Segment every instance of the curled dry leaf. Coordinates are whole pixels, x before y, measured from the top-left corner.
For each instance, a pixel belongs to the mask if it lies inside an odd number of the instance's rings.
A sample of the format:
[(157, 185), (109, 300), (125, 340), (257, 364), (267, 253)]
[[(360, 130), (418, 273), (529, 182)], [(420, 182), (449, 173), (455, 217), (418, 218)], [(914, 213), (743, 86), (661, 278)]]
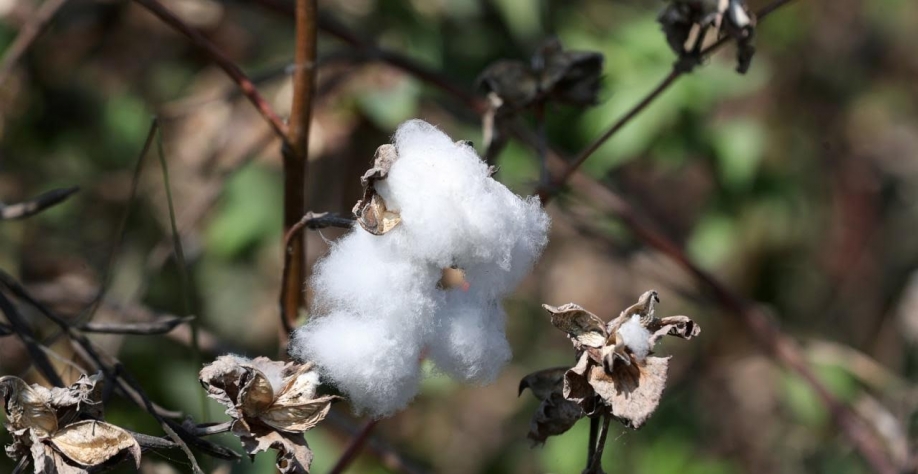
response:
[(66, 456), (69, 460), (86, 467), (96, 466), (106, 462), (123, 452), (127, 452), (135, 460), (135, 466), (140, 468), (141, 448), (135, 439), (126, 431), (112, 424), (93, 420), (85, 420), (64, 427), (48, 440), (51, 445)]
[(528, 375), (522, 379), (519, 388), (520, 395), (527, 387), (531, 390), (534, 396), (541, 402), (531, 420), (528, 437), (535, 444), (543, 444), (549, 436), (559, 435), (567, 431), (580, 419), (586, 415), (578, 403), (566, 399), (562, 392), (565, 372), (569, 369), (562, 367), (542, 370)]
[(602, 348), (606, 341), (607, 335), (604, 322), (598, 317), (574, 303), (569, 303), (556, 308), (546, 304), (542, 305), (551, 315), (551, 323), (558, 329), (565, 332), (575, 342), (575, 347), (579, 350), (583, 347)]
[(279, 362), (262, 357), (251, 360), (235, 356), (228, 355), (219, 357), (201, 370), (199, 377), (210, 397), (227, 407), (226, 413), (234, 419), (232, 431), (241, 441), (247, 453), (253, 456), (270, 448), (278, 451), (276, 465), (283, 473), (308, 473), (312, 455), (301, 433), (312, 428), (325, 418), (335, 396), (315, 397), (320, 378), (311, 365)]
[(601, 74), (604, 60), (602, 54), (594, 52), (566, 51), (556, 37), (545, 42), (534, 55), (528, 65), (521, 61), (509, 60), (501, 60), (494, 63), (484, 70), (477, 81), (489, 96), (494, 96), (491, 100), (498, 109), (518, 110), (545, 100), (550, 100), (580, 106), (595, 105), (601, 83)]
[(531, 387), (543, 403), (533, 420), (533, 434), (550, 436), (561, 430), (569, 415), (567, 408), (551, 401), (556, 390), (560, 390), (561, 398), (580, 407), (581, 416), (613, 416), (627, 426), (636, 429), (643, 425), (659, 404), (665, 385), (669, 358), (650, 356), (657, 341), (665, 335), (671, 335), (689, 340), (700, 333), (700, 327), (686, 316), (673, 316), (660, 319), (654, 316), (654, 304), (660, 301), (657, 292), (652, 290), (643, 294), (635, 304), (628, 307), (607, 324), (590, 312), (573, 303), (557, 307), (542, 305), (551, 315), (552, 325), (568, 334), (578, 354), (578, 363), (558, 377), (559, 369), (551, 369), (531, 374), (521, 381), (520, 389)]
[(114, 425), (100, 421), (103, 414), (101, 400), (101, 373), (90, 376), (84, 375), (68, 388), (48, 388), (37, 385), (29, 385), (17, 377), (8, 376), (0, 378), (0, 394), (3, 398), (8, 421), (5, 426), (13, 436), (14, 442), (6, 447), (7, 455), (16, 460), (27, 454), (31, 455), (36, 472), (73, 474), (82, 473), (109, 463), (125, 453), (134, 459), (135, 465), (139, 467), (141, 449), (136, 439), (128, 432)]
[(375, 182), (386, 179), (389, 170), (398, 157), (396, 147), (390, 143), (378, 147), (374, 157), (374, 165), (361, 178), (361, 182), (364, 187), (364, 195), (353, 208), (353, 212), (359, 225), (367, 231), (374, 235), (383, 235), (397, 226), (400, 222), (400, 217), (398, 213), (387, 209), (384, 199), (376, 193)]

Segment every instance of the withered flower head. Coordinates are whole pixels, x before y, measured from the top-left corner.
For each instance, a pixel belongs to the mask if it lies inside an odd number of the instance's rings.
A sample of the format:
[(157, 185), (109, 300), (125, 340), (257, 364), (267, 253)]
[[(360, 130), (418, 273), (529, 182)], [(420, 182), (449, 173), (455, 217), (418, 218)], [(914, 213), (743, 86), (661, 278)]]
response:
[(500, 60), (487, 67), (477, 80), (486, 93), (492, 96), (492, 101), (513, 110), (518, 110), (540, 101), (548, 99), (572, 105), (587, 106), (595, 104), (601, 83), (601, 73), (603, 65), (603, 57), (599, 52), (565, 51), (558, 38), (552, 38), (545, 42), (534, 55), (528, 65), (521, 61), (511, 60)]
[(709, 31), (715, 31), (719, 37), (728, 36), (736, 40), (738, 61), (737, 71), (744, 74), (749, 68), (755, 49), (753, 42), (755, 30), (755, 17), (749, 11), (744, 0), (671, 0), (669, 4), (660, 14), (658, 18), (670, 46), (681, 58), (698, 52), (705, 35)]
[(7, 420), (5, 427), (13, 437), (13, 443), (5, 447), (7, 455), (17, 461), (27, 454), (31, 455), (36, 473), (82, 474), (92, 469), (116, 463), (125, 453), (134, 459), (135, 465), (140, 466), (141, 448), (133, 436), (123, 429), (102, 421), (101, 386), (101, 373), (90, 376), (83, 375), (69, 388), (48, 388), (35, 384), (29, 385), (21, 379), (11, 376), (0, 377), (0, 395), (3, 399)]
[[(559, 382), (557, 369), (529, 374), (521, 383), (521, 390), (529, 386), (543, 403), (533, 419), (530, 438), (543, 442), (545, 437), (568, 430), (578, 418), (584, 416), (611, 415), (628, 427), (639, 428), (656, 409), (664, 388), (669, 357), (652, 356), (657, 341), (665, 335), (673, 335), (688, 340), (700, 334), (700, 327), (686, 316), (654, 317), (654, 306), (659, 300), (657, 293), (652, 290), (643, 294), (637, 303), (622, 311), (618, 317), (607, 323), (578, 305), (571, 303), (556, 307), (542, 305), (551, 315), (552, 325), (568, 334), (578, 355), (575, 367), (563, 371)], [(561, 400), (579, 405), (582, 414), (575, 418), (572, 409), (561, 404)]]
[(251, 360), (231, 355), (223, 355), (202, 369), (198, 377), (211, 398), (227, 407), (226, 413), (233, 418), (232, 432), (240, 439), (246, 452), (251, 456), (271, 448), (278, 450), (276, 466), (283, 473), (297, 474), (308, 473), (313, 455), (302, 434), (315, 426), (324, 419), (335, 396), (324, 396), (316, 398), (316, 390), (319, 384), (319, 377), (310, 364), (284, 363), (260, 357)]

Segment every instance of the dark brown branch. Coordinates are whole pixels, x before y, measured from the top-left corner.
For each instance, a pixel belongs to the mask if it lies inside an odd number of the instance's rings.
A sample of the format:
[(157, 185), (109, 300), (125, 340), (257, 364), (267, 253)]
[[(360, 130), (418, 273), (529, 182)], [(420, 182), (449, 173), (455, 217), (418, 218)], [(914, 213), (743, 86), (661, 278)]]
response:
[(178, 317), (164, 318), (159, 321), (127, 323), (96, 323), (90, 322), (79, 327), (83, 332), (114, 334), (151, 335), (156, 335), (168, 333), (178, 326), (191, 321), (195, 318), (190, 316), (188, 317)]
[(199, 32), (185, 23), (157, 0), (135, 0), (167, 24), (183, 34), (197, 46), (205, 51), (208, 55), (238, 86), (248, 99), (271, 126), (277, 135), (283, 139), (287, 139), (285, 124), (269, 104), (261, 95), (254, 84), (238, 66), (211, 42)]
[[(308, 142), (316, 80), (317, 0), (297, 0), (295, 13), (296, 27), (296, 37), (293, 103), (288, 138), (283, 150), (284, 194), (284, 223), (285, 235), (297, 223), (306, 212), (308, 160)], [(306, 277), (306, 239), (302, 233), (296, 233), (292, 239), (285, 241), (284, 254), (284, 264), (279, 302), (284, 329), (289, 333), (299, 316), (300, 309), (305, 307), (305, 294), (302, 288)]]
[(53, 17), (66, 2), (68, 0), (46, 0), (37, 11), (20, 30), (15, 39), (6, 51), (0, 61), (0, 85), (1, 87), (12, 71), (13, 68), (22, 56), (31, 46), (48, 24)]
[(22, 219), (39, 213), (46, 209), (62, 202), (78, 191), (79, 187), (71, 187), (69, 188), (57, 189), (49, 191), (29, 200), (14, 204), (7, 205), (0, 203), (0, 220)]
[(367, 440), (371, 432), (375, 428), (379, 421), (374, 419), (366, 423), (360, 430), (351, 440), (349, 444), (336, 463), (329, 472), (329, 474), (341, 474), (358, 456), (362, 447)]

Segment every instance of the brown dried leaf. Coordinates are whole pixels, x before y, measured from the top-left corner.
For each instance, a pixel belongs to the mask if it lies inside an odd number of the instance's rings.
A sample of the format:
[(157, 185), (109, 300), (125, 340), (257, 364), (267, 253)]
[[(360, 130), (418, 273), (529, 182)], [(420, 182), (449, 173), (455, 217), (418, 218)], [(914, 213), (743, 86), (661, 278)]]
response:
[(278, 452), (275, 465), (282, 474), (308, 474), (313, 456), (302, 434), (288, 434), (265, 427), (254, 425), (250, 427), (242, 420), (233, 423), (232, 431), (240, 440), (247, 453), (251, 456), (275, 448)]
[(619, 364), (611, 375), (607, 374), (601, 366), (593, 366), (589, 374), (589, 383), (602, 400), (611, 410), (612, 414), (627, 426), (636, 429), (642, 426), (657, 408), (665, 386), (669, 358), (649, 357), (641, 363), (634, 363), (628, 366)]
[(55, 409), (59, 425), (63, 425), (77, 419), (82, 415), (95, 419), (102, 419), (104, 414), (103, 406), (101, 402), (102, 392), (102, 386), (101, 381), (103, 376), (100, 371), (92, 375), (82, 374), (79, 379), (67, 388), (54, 387), (50, 389), (50, 398), (49, 405)]
[(564, 375), (569, 369), (565, 366), (541, 370), (533, 373), (526, 376), (520, 381), (518, 395), (521, 395), (526, 388), (529, 388), (537, 399), (541, 401), (545, 400), (553, 393), (561, 393), (563, 388)]
[(4, 405), (9, 423), (10, 431), (18, 430), (31, 429), (39, 435), (46, 436), (56, 431), (58, 427), (57, 415), (50, 405), (51, 399), (51, 391), (44, 387), (37, 385), (30, 386), (20, 378), (13, 376), (0, 377), (0, 393), (4, 400)]
[(487, 67), (478, 78), (477, 82), (486, 93), (495, 93), (501, 100), (503, 105), (515, 109), (523, 108), (535, 100), (539, 91), (539, 82), (530, 67), (521, 61), (511, 60), (499, 60)]
[(556, 101), (581, 106), (595, 105), (601, 84), (601, 77), (604, 59), (603, 55), (595, 52), (575, 51), (564, 51), (563, 46), (557, 38), (552, 38), (545, 43), (533, 59), (534, 70), (541, 71), (540, 90), (546, 92)]
[(285, 379), (283, 388), (277, 398), (277, 404), (289, 405), (301, 403), (311, 400), (315, 397), (318, 386), (318, 378), (309, 377), (305, 375), (312, 371), (314, 366), (310, 363), (299, 365), (292, 365), (287, 369), (290, 373)]
[(334, 396), (324, 396), (319, 398), (293, 403), (285, 403), (279, 400), (270, 408), (258, 416), (259, 420), (270, 426), (280, 430), (295, 433), (300, 433), (313, 428), (327, 416), (332, 401), (340, 397)]
[(234, 419), (242, 416), (237, 409), (237, 404), (242, 390), (243, 378), (250, 370), (240, 365), (240, 359), (230, 355), (224, 355), (219, 357), (213, 362), (205, 366), (199, 373), (199, 379), (206, 390), (209, 397), (228, 408), (225, 413)]
[(666, 335), (670, 335), (689, 340), (700, 334), (701, 328), (693, 320), (686, 316), (680, 315), (651, 320), (646, 327), (652, 334), (650, 341), (652, 347), (660, 338)]
[(372, 186), (377, 180), (381, 180), (386, 178), (393, 163), (398, 159), (397, 150), (394, 144), (384, 144), (377, 148), (374, 157), (374, 166), (367, 171), (361, 178), (361, 184), (366, 187)]
[(596, 348), (601, 348), (605, 343), (607, 336), (604, 322), (593, 314), (574, 303), (568, 303), (557, 308), (546, 304), (541, 305), (551, 314), (551, 322), (557, 328), (565, 332), (575, 341), (578, 349), (582, 346)]
[(586, 415), (583, 410), (577, 403), (567, 400), (559, 393), (552, 393), (549, 397), (543, 400), (533, 416), (530, 425), (528, 437), (535, 444), (543, 444), (548, 437), (562, 434), (567, 431), (580, 419)]
[(34, 474), (88, 474), (87, 470), (80, 466), (68, 463), (64, 457), (50, 446), (41, 442), (36, 442), (31, 445), (31, 454), (34, 466)]
[[(565, 372), (564, 376), (562, 392), (563, 396), (568, 400), (576, 402), (583, 406), (591, 403), (590, 401), (596, 394), (589, 382), (587, 375), (593, 362), (585, 351), (574, 367)], [(590, 412), (593, 410), (586, 410)]]
[(377, 194), (373, 188), (368, 188), (363, 198), (354, 207), (353, 212), (359, 225), (368, 232), (374, 235), (383, 235), (397, 226), (400, 222), (400, 216), (397, 212), (389, 211), (383, 198)]
[(126, 431), (108, 423), (92, 420), (88, 420), (71, 424), (61, 429), (46, 441), (51, 444), (69, 460), (86, 467), (97, 466), (111, 459), (125, 450), (134, 458), (136, 468), (140, 467), (141, 449), (135, 438)]

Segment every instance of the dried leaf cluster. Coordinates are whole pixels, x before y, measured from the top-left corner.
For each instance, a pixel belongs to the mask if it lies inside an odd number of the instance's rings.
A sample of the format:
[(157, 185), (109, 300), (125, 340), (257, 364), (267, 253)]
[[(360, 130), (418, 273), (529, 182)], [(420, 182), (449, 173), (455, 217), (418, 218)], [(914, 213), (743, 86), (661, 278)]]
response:
[(689, 340), (700, 333), (700, 327), (686, 316), (654, 317), (654, 304), (659, 301), (656, 291), (648, 291), (642, 295), (637, 303), (624, 310), (618, 317), (607, 323), (578, 305), (571, 303), (558, 307), (542, 305), (551, 315), (552, 324), (567, 334), (577, 352), (577, 364), (571, 368), (555, 368), (539, 371), (526, 376), (520, 383), (520, 392), (527, 388), (542, 402), (531, 422), (529, 438), (537, 443), (543, 443), (547, 437), (563, 433), (582, 417), (613, 417), (629, 427), (636, 429), (643, 425), (658, 406), (665, 384), (669, 357), (657, 357), (649, 355), (657, 341), (666, 334)]
[(285, 474), (299, 474), (308, 473), (313, 456), (303, 436), (304, 432), (314, 427), (325, 418), (336, 395), (315, 397), (320, 378), (311, 365), (273, 361), (262, 356), (251, 360), (230, 355), (223, 355), (202, 369), (198, 377), (210, 397), (228, 408), (226, 412), (233, 420), (231, 430), (240, 440), (246, 452), (251, 456), (270, 448), (278, 451), (276, 463), (278, 469)]
[(565, 51), (558, 38), (552, 38), (545, 42), (533, 56), (529, 64), (516, 60), (500, 60), (487, 67), (478, 78), (478, 82), (498, 108), (519, 110), (541, 101), (548, 100), (579, 106), (595, 105), (601, 82), (601, 75), (604, 59), (602, 53), (579, 51)]
[(0, 395), (3, 399), (7, 420), (5, 426), (13, 438), (13, 443), (5, 447), (7, 455), (16, 461), (30, 455), (36, 473), (81, 474), (105, 466), (110, 466), (129, 457), (133, 459), (136, 466), (140, 464), (141, 448), (135, 438), (126, 430), (102, 421), (103, 413), (101, 399), (101, 373), (90, 376), (83, 375), (69, 388), (47, 388), (36, 384), (30, 385), (18, 377), (10, 376), (0, 377)]
[(755, 17), (748, 9), (744, 0), (671, 0), (669, 4), (661, 13), (658, 18), (671, 49), (678, 54), (680, 58), (697, 57), (705, 37), (709, 31), (714, 31), (719, 37), (728, 36), (734, 39), (737, 45), (737, 72), (744, 73), (749, 69), (755, 50), (753, 42), (755, 30)]

